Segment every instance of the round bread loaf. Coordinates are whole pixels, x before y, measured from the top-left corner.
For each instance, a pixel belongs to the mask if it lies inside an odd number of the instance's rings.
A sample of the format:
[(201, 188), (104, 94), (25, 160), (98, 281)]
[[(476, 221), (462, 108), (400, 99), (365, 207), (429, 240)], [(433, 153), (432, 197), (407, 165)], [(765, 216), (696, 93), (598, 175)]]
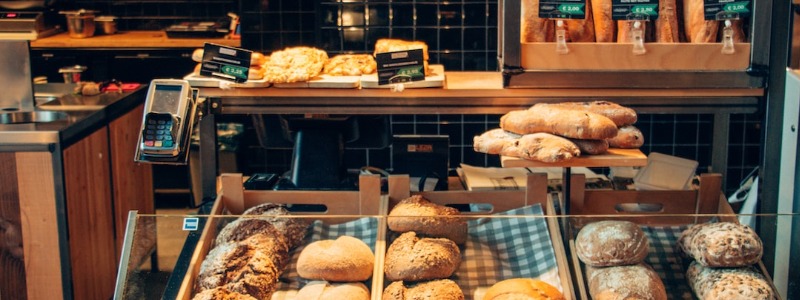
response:
[(323, 280), (339, 282), (350, 282), (363, 281), (369, 279), (373, 273), (375, 257), (371, 249), (362, 241), (353, 237), (347, 236), (341, 236), (334, 240), (322, 240), (314, 242), (306, 246), (301, 252), (297, 261), (297, 271), (299, 276), (306, 279)]
[(464, 218), (458, 217), (460, 213), (457, 209), (433, 203), (419, 195), (415, 195), (408, 198), (401, 200), (390, 212), (387, 219), (388, 226), (391, 231), (402, 233), (412, 231), (423, 236), (447, 238), (459, 244), (465, 243), (467, 238), (467, 223)]
[(581, 229), (577, 236), (575, 241), (576, 247), (576, 252), (581, 261), (588, 265), (596, 267), (627, 265), (636, 264), (642, 262), (648, 253), (649, 245), (649, 241), (639, 226), (631, 222), (625, 221), (600, 221), (587, 224)]
[(293, 299), (296, 300), (312, 300), (335, 299), (362, 300), (370, 300), (370, 293), (367, 287), (362, 282), (348, 283), (332, 284), (325, 281), (312, 281), (307, 284), (301, 289), (298, 292)]
[(757, 234), (748, 226), (730, 222), (720, 222), (716, 223), (707, 223), (695, 225), (683, 232), (678, 241), (680, 248), (702, 265), (712, 267), (739, 267), (752, 265), (761, 259), (763, 252), (762, 242)]
[(447, 279), (423, 282), (406, 287), (402, 281), (395, 281), (385, 288), (382, 296), (382, 300), (426, 300), (430, 299), (443, 300), (461, 300), (465, 299), (464, 295), (459, 286), (454, 281)]
[(628, 299), (651, 300), (667, 300), (665, 288), (659, 276), (648, 266), (642, 263), (642, 264), (596, 268), (589, 266), (586, 267), (586, 271), (591, 299), (596, 300), (609, 300)]
[(461, 255), (457, 245), (453, 241), (443, 238), (418, 238), (414, 232), (406, 232), (399, 236), (388, 248), (385, 259), (385, 274), (387, 279), (393, 281), (416, 281), (448, 278), (455, 272), (461, 261)]
[(258, 234), (239, 242), (222, 244), (211, 250), (201, 265), (196, 285), (199, 291), (221, 287), (233, 292), (249, 295), (259, 299), (269, 299), (277, 287), (277, 281), (283, 265), (276, 264), (276, 260), (286, 260), (275, 253), (269, 252), (267, 248), (261, 248), (260, 245), (268, 245), (275, 240), (270, 237)]
[(230, 300), (259, 300), (253, 297), (252, 296), (231, 291), (224, 287), (217, 287), (217, 288), (205, 290), (197, 294), (193, 298), (193, 300), (217, 300), (221, 299)]
[(775, 299), (775, 295), (772, 288), (762, 275), (754, 271), (750, 267), (738, 268), (713, 268), (705, 267), (694, 261), (688, 269), (686, 276), (691, 287), (699, 299), (710, 300), (760, 300)]
[(502, 300), (519, 299), (542, 300), (560, 300), (565, 299), (560, 291), (555, 287), (543, 281), (529, 278), (514, 278), (501, 281), (496, 283), (489, 288), (484, 296), (483, 300)]

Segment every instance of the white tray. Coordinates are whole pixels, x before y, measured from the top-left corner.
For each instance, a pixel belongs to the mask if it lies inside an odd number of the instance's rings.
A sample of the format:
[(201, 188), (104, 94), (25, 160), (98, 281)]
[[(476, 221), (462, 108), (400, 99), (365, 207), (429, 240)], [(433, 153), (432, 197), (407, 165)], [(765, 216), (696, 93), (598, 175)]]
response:
[(283, 83), (275, 83), (273, 87), (282, 88), (358, 88), (361, 80), (361, 76), (335, 76), (324, 74), (322, 74), (307, 82)]
[[(192, 87), (220, 87), (224, 80), (204, 76), (194, 73), (190, 73), (182, 79), (187, 80)], [(235, 83), (224, 81), (232, 87), (247, 88), (262, 88), (269, 87), (271, 84), (264, 79), (258, 80), (249, 80), (243, 83)]]

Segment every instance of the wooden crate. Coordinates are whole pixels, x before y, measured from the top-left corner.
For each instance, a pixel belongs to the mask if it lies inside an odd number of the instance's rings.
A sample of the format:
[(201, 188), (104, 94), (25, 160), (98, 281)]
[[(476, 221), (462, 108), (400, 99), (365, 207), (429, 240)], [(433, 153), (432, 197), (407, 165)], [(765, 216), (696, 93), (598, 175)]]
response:
[(749, 67), (750, 59), (750, 43), (738, 43), (734, 44), (735, 53), (731, 54), (721, 54), (722, 43), (644, 43), (647, 53), (640, 55), (632, 54), (632, 44), (604, 43), (566, 43), (570, 53), (564, 54), (556, 53), (556, 43), (521, 43), (521, 68), (528, 70), (594, 70), (607, 71), (611, 70), (644, 71), (648, 70), (671, 71), (744, 71)]
[[(721, 192), (722, 175), (718, 174), (701, 174), (699, 188), (694, 190), (632, 191), (602, 191), (584, 190), (585, 176), (578, 174), (572, 176), (571, 187), (570, 214), (576, 218), (571, 218), (565, 234), (569, 240), (570, 255), (576, 287), (581, 299), (591, 299), (588, 295), (588, 281), (584, 273), (584, 266), (575, 253), (575, 237), (579, 229), (587, 223), (602, 220), (624, 220), (647, 226), (670, 226), (696, 224), (710, 221), (714, 218), (726, 222), (738, 222), (736, 215)], [(763, 263), (759, 262), (757, 267), (772, 285), (771, 279)], [(625, 209), (627, 207), (637, 207), (641, 204), (660, 209), (652, 210)], [(773, 285), (773, 290), (777, 291)]]
[[(362, 175), (359, 179), (360, 191), (259, 191), (243, 190), (243, 176), (239, 174), (222, 174), (219, 179), (219, 186), (218, 195), (192, 256), (185, 276), (179, 289), (177, 299), (186, 300), (192, 298), (194, 286), (201, 264), (214, 242), (220, 222), (230, 218), (230, 215), (239, 215), (246, 209), (263, 203), (304, 204), (324, 205), (327, 209), (324, 213), (302, 215), (294, 214), (305, 218), (318, 219), (328, 224), (335, 224), (349, 221), (364, 217), (377, 217), (379, 227), (385, 227), (385, 219), (378, 216), (386, 214), (386, 205), (380, 194), (380, 175)], [(382, 277), (382, 265), (377, 264), (380, 245), (374, 245), (376, 252), (376, 263), (372, 278)], [(373, 299), (377, 299), (374, 294), (380, 289), (375, 289), (375, 279), (371, 287)], [(380, 229), (376, 241), (381, 242)]]
[[(530, 174), (527, 179), (527, 188), (520, 190), (466, 191), (460, 190), (415, 192), (432, 202), (442, 205), (467, 204), (489, 204), (493, 207), (491, 213), (497, 213), (540, 203), (546, 216), (551, 216), (546, 219), (549, 234), (554, 250), (559, 279), (563, 286), (563, 293), (566, 299), (575, 299), (572, 281), (570, 276), (567, 258), (557, 221), (555, 217), (555, 212), (550, 196), (547, 191), (547, 179), (546, 174)], [(388, 207), (389, 211), (400, 201), (411, 196), (410, 188), (410, 178), (406, 175), (390, 175), (389, 182)], [(372, 286), (382, 288), (386, 286), (382, 272), (372, 281), (381, 281)], [(380, 258), (385, 259), (385, 247)], [(384, 234), (389, 231), (386, 226)], [(471, 213), (463, 213), (468, 217)], [(383, 268), (383, 259), (380, 263)], [(386, 246), (385, 242), (382, 246)]]

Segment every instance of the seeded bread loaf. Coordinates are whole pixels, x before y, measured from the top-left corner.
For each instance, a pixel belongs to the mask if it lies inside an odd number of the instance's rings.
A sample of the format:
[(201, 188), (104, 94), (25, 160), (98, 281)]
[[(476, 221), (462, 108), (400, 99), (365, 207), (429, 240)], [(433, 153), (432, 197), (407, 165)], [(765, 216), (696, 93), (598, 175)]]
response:
[(715, 268), (705, 267), (694, 261), (687, 270), (686, 277), (689, 284), (699, 299), (708, 300), (770, 300), (775, 299), (775, 295), (770, 285), (762, 275), (756, 272), (749, 267), (737, 268)]
[(693, 258), (703, 266), (716, 267), (735, 267), (748, 266), (756, 263), (761, 259), (763, 252), (763, 244), (757, 234), (748, 226), (730, 222), (719, 222), (717, 223), (706, 223), (695, 225), (682, 233), (678, 240), (679, 246), (687, 255)]
[(626, 299), (649, 300), (667, 300), (666, 291), (662, 281), (656, 273), (647, 265), (642, 263), (633, 265), (605, 267), (598, 268), (587, 266), (586, 271), (591, 299), (596, 300), (613, 300)]
[(639, 226), (629, 221), (615, 221), (609, 220), (593, 222), (586, 225), (579, 231), (575, 241), (576, 253), (581, 261), (590, 266), (598, 267), (628, 265), (641, 263), (647, 255), (649, 248), (649, 242), (646, 236)]
[(419, 195), (415, 195), (402, 200), (392, 208), (388, 215), (387, 220), (389, 229), (395, 232), (402, 233), (412, 231), (419, 235), (424, 236), (450, 239), (458, 244), (464, 244), (467, 239), (467, 224), (466, 219), (459, 217), (460, 213), (458, 209), (433, 203)]
[(201, 265), (196, 286), (200, 295), (205, 290), (223, 287), (229, 291), (249, 295), (258, 299), (269, 299), (277, 288), (276, 282), (282, 271), (282, 265), (276, 264), (276, 260), (283, 261), (274, 254), (260, 248), (259, 245), (269, 245), (269, 237), (258, 234), (239, 242), (219, 245), (211, 250)]
[(401, 281), (395, 281), (385, 288), (381, 300), (465, 300), (464, 295), (459, 286), (451, 280), (446, 279), (418, 283), (416, 284), (406, 285)]
[(459, 248), (453, 241), (443, 238), (418, 238), (414, 232), (406, 232), (401, 235), (389, 246), (385, 258), (385, 271), (386, 279), (393, 281), (417, 281), (448, 278), (455, 272), (461, 262), (461, 254)]

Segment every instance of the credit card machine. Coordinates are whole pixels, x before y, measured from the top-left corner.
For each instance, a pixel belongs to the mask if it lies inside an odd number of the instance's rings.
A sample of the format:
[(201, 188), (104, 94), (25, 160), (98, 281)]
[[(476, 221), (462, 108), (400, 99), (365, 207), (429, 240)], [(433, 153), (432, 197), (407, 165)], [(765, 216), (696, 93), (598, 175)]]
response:
[(149, 86), (145, 106), (145, 110), (142, 122), (137, 150), (136, 160), (141, 162), (172, 163), (185, 164), (189, 145), (189, 140), (194, 122), (195, 116), (197, 89), (193, 90), (187, 81), (172, 79), (154, 79)]

